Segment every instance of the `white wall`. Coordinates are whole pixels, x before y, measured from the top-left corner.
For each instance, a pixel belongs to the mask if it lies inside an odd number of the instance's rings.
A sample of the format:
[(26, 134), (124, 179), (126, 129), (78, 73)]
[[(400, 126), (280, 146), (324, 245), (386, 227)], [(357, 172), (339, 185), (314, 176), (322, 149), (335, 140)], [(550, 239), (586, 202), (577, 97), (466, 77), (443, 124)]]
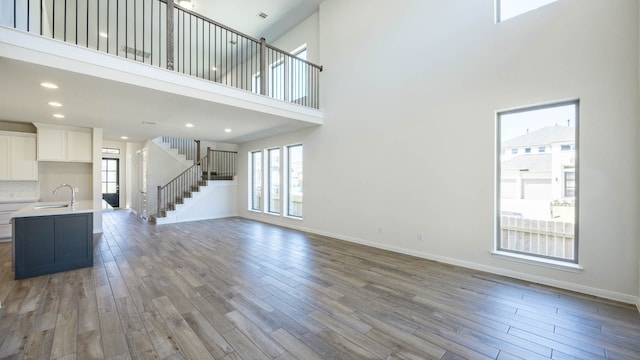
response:
[[(358, 0), (324, 0), (319, 13), (319, 63), (325, 67), (321, 75), (321, 108), (325, 114), (324, 126), (245, 144), (240, 146), (239, 215), (300, 228), (344, 239), (635, 303), (638, 293), (639, 276), (638, 185), (639, 181), (638, 114), (638, 1), (563, 0), (496, 25), (493, 20), (493, 0), (424, 1)], [(577, 273), (501, 259), (490, 255), (494, 247), (495, 111), (577, 97), (581, 100), (580, 149), (579, 263), (585, 270)], [(248, 212), (247, 151), (298, 142), (304, 143), (304, 220), (300, 221)], [(424, 241), (419, 241), (417, 233), (424, 233)]]
[(237, 196), (237, 181), (208, 181), (208, 185), (200, 188), (199, 193), (194, 193), (191, 198), (186, 198), (183, 204), (178, 204), (175, 211), (168, 212), (166, 217), (157, 220), (157, 224), (162, 224), (213, 219), (237, 216), (237, 206), (236, 202)]
[(189, 167), (178, 161), (165, 150), (161, 148), (152, 141), (148, 141), (146, 146), (148, 152), (147, 175), (147, 210), (149, 215), (157, 213), (157, 187), (164, 185), (180, 174)]
[(318, 33), (319, 19), (318, 12), (314, 14), (297, 25), (295, 31), (290, 32), (273, 42), (274, 46), (288, 52), (292, 52), (304, 44), (307, 44), (307, 59), (312, 62), (317, 62), (319, 58), (319, 42)]

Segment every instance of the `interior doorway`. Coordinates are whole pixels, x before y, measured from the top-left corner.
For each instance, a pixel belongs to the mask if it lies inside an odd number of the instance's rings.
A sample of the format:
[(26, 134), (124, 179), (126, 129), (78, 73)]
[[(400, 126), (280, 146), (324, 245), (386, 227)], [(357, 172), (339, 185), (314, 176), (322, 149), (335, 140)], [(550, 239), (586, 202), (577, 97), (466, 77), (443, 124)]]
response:
[(117, 158), (102, 158), (102, 199), (108, 203), (112, 208), (119, 208), (119, 159)]

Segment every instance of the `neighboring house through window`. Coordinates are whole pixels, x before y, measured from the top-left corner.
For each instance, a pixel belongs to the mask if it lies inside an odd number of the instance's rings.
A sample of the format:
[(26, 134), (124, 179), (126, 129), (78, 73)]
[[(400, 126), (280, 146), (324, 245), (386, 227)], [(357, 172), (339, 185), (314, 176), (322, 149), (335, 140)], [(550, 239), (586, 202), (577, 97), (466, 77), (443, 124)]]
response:
[(251, 174), (250, 197), (250, 209), (253, 210), (260, 211), (262, 208), (262, 151), (254, 151), (250, 153), (250, 166), (249, 173)]
[(280, 190), (280, 179), (281, 175), (280, 162), (280, 148), (272, 148), (267, 151), (267, 159), (268, 163), (267, 168), (268, 173), (267, 176), (269, 184), (268, 185), (268, 206), (267, 211), (271, 213), (279, 214), (281, 201)]

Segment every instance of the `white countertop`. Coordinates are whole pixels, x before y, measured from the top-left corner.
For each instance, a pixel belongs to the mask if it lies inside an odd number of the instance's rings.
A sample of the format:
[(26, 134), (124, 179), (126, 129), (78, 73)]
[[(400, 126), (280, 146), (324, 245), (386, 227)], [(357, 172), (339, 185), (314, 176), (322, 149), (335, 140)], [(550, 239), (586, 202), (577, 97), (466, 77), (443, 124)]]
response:
[(31, 203), (11, 215), (12, 218), (23, 217), (46, 216), (85, 213), (89, 213), (93, 212), (93, 200), (83, 200), (81, 201), (77, 201), (73, 208), (72, 206), (56, 208), (57, 207), (36, 209), (35, 206), (60, 205), (69, 204), (69, 201), (45, 202), (37, 202)]

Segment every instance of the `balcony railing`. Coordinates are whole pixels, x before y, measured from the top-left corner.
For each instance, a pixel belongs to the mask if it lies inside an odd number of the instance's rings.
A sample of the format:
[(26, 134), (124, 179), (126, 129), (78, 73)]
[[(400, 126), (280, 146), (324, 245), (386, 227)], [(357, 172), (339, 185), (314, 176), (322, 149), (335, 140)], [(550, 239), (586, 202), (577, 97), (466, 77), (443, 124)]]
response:
[(256, 39), (196, 13), (173, 5), (175, 0), (1, 0), (0, 5), (0, 25), (22, 30), (167, 69), (226, 85), (309, 107), (319, 108), (319, 77), (322, 67), (305, 60), (306, 52), (292, 54), (267, 44), (264, 38)]

